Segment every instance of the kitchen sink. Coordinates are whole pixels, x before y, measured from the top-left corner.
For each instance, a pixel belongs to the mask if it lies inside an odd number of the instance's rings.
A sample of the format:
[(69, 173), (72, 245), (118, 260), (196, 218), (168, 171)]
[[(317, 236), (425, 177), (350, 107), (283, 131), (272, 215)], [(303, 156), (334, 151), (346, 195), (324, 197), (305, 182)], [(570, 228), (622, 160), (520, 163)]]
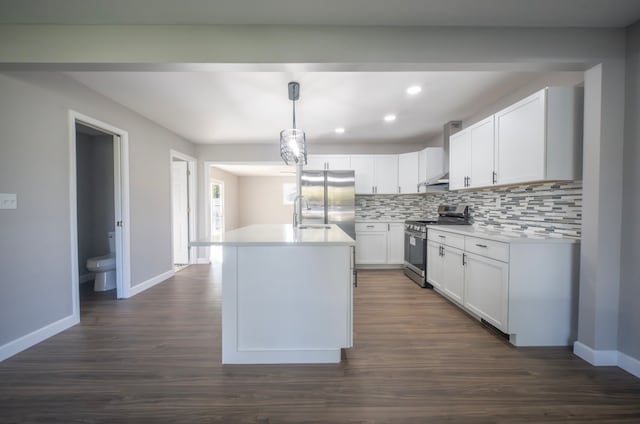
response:
[(305, 224), (303, 225), (299, 225), (297, 228), (301, 230), (308, 229), (330, 229), (331, 227), (331, 225), (325, 224)]

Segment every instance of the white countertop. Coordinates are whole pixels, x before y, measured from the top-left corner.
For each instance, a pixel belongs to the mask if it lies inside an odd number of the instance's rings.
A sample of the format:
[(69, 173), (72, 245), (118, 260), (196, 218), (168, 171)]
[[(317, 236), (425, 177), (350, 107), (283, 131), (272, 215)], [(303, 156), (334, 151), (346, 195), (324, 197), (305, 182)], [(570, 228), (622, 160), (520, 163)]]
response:
[(290, 224), (262, 224), (258, 225), (251, 225), (226, 232), (219, 237), (199, 240), (190, 243), (191, 246), (214, 246), (218, 245), (227, 246), (275, 245), (345, 245), (350, 246), (355, 245), (355, 241), (350, 237), (336, 225), (330, 225), (329, 228), (318, 228), (296, 229)]
[(579, 239), (541, 234), (537, 234), (491, 230), (485, 229), (471, 225), (428, 225), (427, 228), (429, 229), (445, 231), (462, 235), (509, 243), (580, 243)]

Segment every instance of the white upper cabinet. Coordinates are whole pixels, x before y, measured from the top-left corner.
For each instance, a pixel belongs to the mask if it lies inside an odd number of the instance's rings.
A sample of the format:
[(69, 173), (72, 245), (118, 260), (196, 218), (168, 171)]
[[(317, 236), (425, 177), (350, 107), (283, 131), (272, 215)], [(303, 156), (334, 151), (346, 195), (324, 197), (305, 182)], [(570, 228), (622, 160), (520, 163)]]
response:
[(581, 178), (582, 111), (583, 105), (583, 92), (581, 88), (567, 87), (551, 87), (542, 90), (495, 114), (495, 169), (498, 184), (509, 184), (549, 180), (569, 180)]
[(450, 137), (450, 171), (449, 180), (450, 189), (459, 189), (493, 185), (494, 159), (494, 118), (491, 116), (455, 134)]
[(307, 164), (305, 169), (314, 170), (350, 170), (350, 159), (349, 155), (307, 155)]
[(466, 188), (471, 166), (470, 150), (471, 134), (469, 130), (463, 130), (450, 137), (449, 187), (452, 190)]
[(355, 188), (356, 194), (394, 194), (398, 192), (398, 155), (352, 155), (350, 165), (355, 172)]
[(374, 160), (372, 155), (352, 155), (350, 159), (350, 168), (355, 171), (355, 194), (374, 194)]
[(374, 178), (375, 194), (394, 194), (398, 193), (398, 155), (374, 155)]
[(470, 156), (469, 160), (470, 166), (470, 172), (468, 182), (468, 187), (476, 187), (489, 186), (495, 183), (494, 176), (494, 117), (492, 116), (475, 124), (469, 128), (471, 137), (470, 144)]
[(491, 186), (495, 184), (505, 185), (541, 181), (581, 179), (582, 109), (582, 89), (573, 87), (552, 87), (543, 89), (497, 113), (455, 134), (450, 137), (450, 190)]
[(419, 182), (423, 183), (429, 180), (440, 177), (445, 173), (444, 153), (444, 149), (440, 147), (428, 147), (419, 152)]
[(523, 100), (496, 114), (496, 152), (495, 157), (497, 178), (501, 184), (510, 184), (525, 181), (543, 180), (545, 176), (545, 91), (543, 90)]
[(419, 173), (419, 152), (413, 152), (411, 153), (400, 154), (398, 157), (398, 178), (399, 192), (404, 194), (411, 193), (418, 193)]

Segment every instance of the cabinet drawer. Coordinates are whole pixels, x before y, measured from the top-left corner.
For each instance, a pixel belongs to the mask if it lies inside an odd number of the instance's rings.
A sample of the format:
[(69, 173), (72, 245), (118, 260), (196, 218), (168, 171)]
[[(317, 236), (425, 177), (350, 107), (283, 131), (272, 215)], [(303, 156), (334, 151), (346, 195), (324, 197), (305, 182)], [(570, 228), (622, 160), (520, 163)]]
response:
[(389, 227), (388, 223), (365, 222), (355, 223), (355, 232), (378, 232), (382, 231), (387, 232)]
[(465, 250), (468, 252), (505, 262), (509, 262), (509, 245), (506, 243), (467, 236), (465, 239)]
[(428, 240), (437, 242), (453, 247), (461, 249), (465, 249), (465, 237), (461, 235), (432, 229), (428, 229)]

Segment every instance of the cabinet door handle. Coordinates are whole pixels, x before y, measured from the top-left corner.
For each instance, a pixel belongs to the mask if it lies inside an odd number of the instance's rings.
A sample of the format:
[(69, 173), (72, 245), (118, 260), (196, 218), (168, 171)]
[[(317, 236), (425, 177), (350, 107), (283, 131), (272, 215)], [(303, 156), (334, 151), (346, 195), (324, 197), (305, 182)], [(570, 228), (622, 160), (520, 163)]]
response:
[(388, 230), (386, 231), (390, 231), (390, 223), (388, 223)]
[(480, 244), (476, 244), (477, 247), (485, 248), (489, 248), (488, 247), (487, 245)]
[(398, 193), (401, 193), (401, 188), (402, 187), (398, 186)]
[(444, 248), (443, 246), (439, 246), (439, 256), (444, 256)]
[(464, 252), (462, 255), (462, 264), (463, 266), (466, 265), (466, 255)]
[(493, 184), (496, 184), (497, 182), (497, 174), (494, 170), (493, 175)]

